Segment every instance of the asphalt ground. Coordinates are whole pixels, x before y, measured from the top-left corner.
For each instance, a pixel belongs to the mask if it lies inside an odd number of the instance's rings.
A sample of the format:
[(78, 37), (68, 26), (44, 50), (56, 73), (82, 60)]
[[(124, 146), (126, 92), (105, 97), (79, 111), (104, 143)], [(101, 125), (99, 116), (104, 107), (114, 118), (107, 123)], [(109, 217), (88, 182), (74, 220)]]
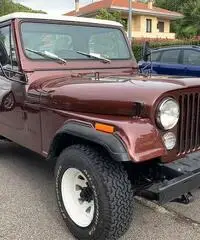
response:
[[(19, 146), (12, 143), (1, 143), (0, 146), (0, 240), (75, 240), (69, 232), (64, 223), (57, 207), (54, 190), (54, 184), (53, 175), (51, 170), (46, 162), (41, 160), (39, 156)], [(121, 240), (200, 240), (200, 190), (194, 192), (195, 199), (191, 204), (185, 205), (174, 203), (170, 203), (162, 207), (139, 198), (135, 199), (135, 211), (133, 220), (129, 230)]]

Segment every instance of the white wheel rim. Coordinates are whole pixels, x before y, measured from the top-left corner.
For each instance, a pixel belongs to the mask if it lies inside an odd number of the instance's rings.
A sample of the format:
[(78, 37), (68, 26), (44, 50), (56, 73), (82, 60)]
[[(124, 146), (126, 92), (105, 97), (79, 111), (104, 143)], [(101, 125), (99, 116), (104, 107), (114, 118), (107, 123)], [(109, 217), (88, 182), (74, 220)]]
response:
[(74, 223), (80, 227), (87, 227), (92, 223), (94, 216), (94, 200), (92, 190), (89, 186), (88, 180), (87, 179), (83, 173), (79, 170), (74, 168), (68, 168), (63, 175), (61, 183), (61, 189), (62, 199), (66, 210), (68, 214)]

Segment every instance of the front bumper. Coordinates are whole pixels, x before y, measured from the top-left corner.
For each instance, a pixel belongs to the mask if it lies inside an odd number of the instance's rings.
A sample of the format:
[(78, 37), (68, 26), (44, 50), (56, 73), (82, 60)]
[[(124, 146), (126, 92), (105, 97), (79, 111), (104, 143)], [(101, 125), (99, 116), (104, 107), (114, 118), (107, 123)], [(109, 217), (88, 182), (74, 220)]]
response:
[(163, 171), (163, 175), (167, 178), (164, 180), (155, 182), (143, 191), (141, 194), (149, 199), (158, 201), (161, 204), (163, 204), (173, 200), (199, 187), (200, 187), (200, 153), (195, 153), (189, 155), (185, 158), (166, 164), (161, 164), (160, 167), (161, 171)]

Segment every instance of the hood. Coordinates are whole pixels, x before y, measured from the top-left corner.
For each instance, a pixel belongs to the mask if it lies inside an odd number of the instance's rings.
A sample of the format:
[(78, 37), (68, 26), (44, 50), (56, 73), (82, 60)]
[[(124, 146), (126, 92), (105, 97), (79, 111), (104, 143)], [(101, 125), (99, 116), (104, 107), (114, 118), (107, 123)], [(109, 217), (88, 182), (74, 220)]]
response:
[(30, 87), (30, 89), (34, 89), (41, 92), (41, 104), (48, 105), (48, 107), (69, 111), (88, 113), (118, 115), (132, 115), (132, 117), (138, 102), (147, 108), (152, 107), (158, 98), (171, 91), (177, 91), (175, 90), (191, 87), (196, 87), (200, 86), (200, 80), (196, 78), (183, 78), (177, 79), (157, 76), (150, 79), (139, 77), (120, 77), (114, 76), (112, 77), (104, 77), (97, 80), (89, 78), (71, 78), (67, 77), (52, 79), (35, 81)]

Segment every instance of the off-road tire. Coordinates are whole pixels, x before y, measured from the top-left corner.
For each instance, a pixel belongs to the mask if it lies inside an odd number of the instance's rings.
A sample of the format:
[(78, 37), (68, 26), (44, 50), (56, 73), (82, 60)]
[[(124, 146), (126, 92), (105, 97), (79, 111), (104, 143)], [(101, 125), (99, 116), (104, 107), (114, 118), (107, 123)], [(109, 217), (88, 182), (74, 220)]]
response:
[[(98, 151), (90, 147), (82, 145), (74, 145), (65, 149), (58, 158), (58, 160), (55, 168), (56, 188), (56, 192), (59, 209), (70, 231), (77, 239), (86, 240), (114, 240), (120, 238), (125, 233), (129, 226), (132, 219), (133, 205), (133, 191), (130, 180), (128, 179), (128, 175), (122, 164), (111, 160), (108, 156), (103, 155)], [(84, 173), (87, 178), (89, 183), (95, 192), (95, 214), (92, 222), (87, 228), (82, 228), (75, 224), (69, 216), (64, 206), (61, 189), (61, 182), (65, 171), (70, 168), (75, 168)]]

